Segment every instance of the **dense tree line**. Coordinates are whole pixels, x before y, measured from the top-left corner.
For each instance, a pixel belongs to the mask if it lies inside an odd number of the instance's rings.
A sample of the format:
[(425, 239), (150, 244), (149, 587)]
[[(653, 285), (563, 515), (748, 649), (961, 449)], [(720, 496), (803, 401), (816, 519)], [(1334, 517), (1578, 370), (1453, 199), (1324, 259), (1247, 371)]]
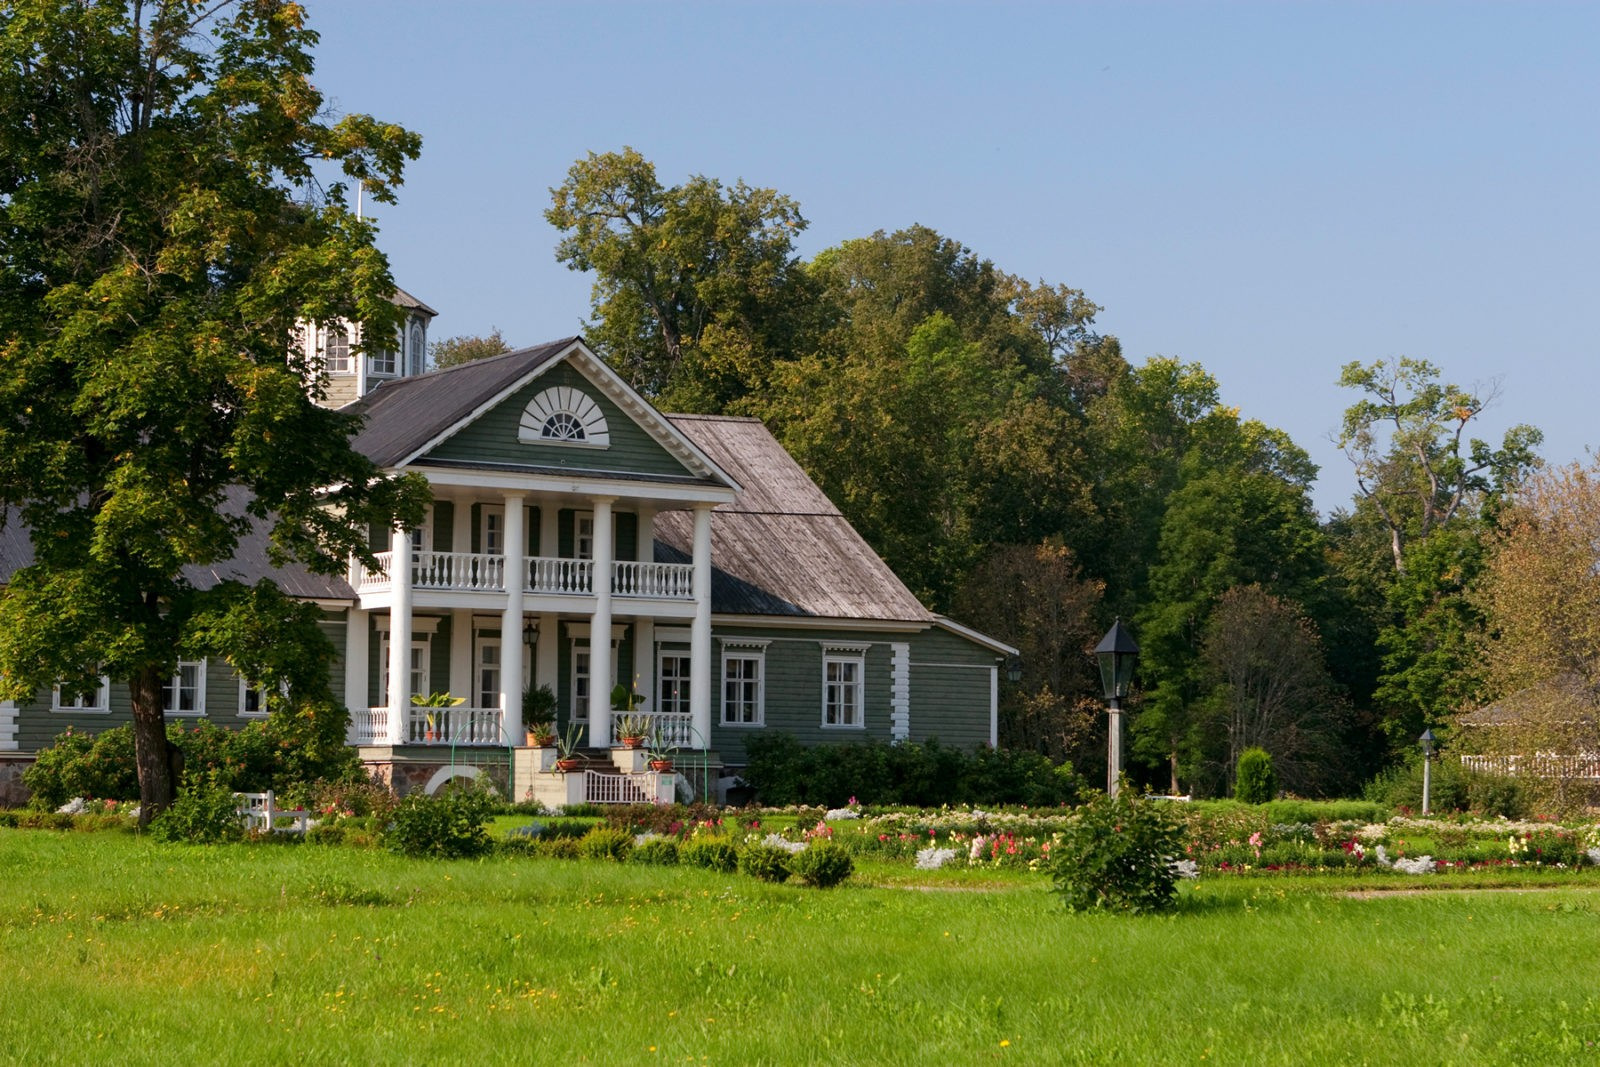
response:
[(761, 417), (891, 566), (933, 609), (950, 612), (1024, 650), (1024, 679), (1003, 693), (1002, 741), (1090, 767), (1103, 760), (1104, 720), (1088, 650), (1116, 613), (1133, 620), (1143, 646), (1141, 698), (1131, 720), (1135, 774), (1154, 787), (1226, 792), (1238, 754), (1250, 746), (1271, 751), (1285, 788), (1313, 793), (1349, 790), (1482, 694), (1476, 658), (1488, 624), (1476, 589), (1501, 503), (1535, 465), (1538, 431), (1517, 426), (1497, 448), (1468, 436), (1493, 394), (1458, 389), (1422, 360), (1348, 364), (1337, 381), (1355, 394), (1341, 434), (1361, 487), (1350, 508), (1320, 520), (1309, 497), (1318, 468), (1285, 433), (1221, 404), (1218, 381), (1200, 365), (1161, 355), (1129, 361), (1116, 338), (1095, 328), (1100, 308), (1079, 288), (1012, 276), (958, 241), (920, 225), (849, 240), (803, 260), (793, 242), (806, 223), (796, 202), (774, 191), (698, 176), (664, 187), (651, 163), (630, 149), (580, 159), (553, 193), (547, 219), (563, 233), (558, 259), (595, 277), (590, 341), (663, 408)]

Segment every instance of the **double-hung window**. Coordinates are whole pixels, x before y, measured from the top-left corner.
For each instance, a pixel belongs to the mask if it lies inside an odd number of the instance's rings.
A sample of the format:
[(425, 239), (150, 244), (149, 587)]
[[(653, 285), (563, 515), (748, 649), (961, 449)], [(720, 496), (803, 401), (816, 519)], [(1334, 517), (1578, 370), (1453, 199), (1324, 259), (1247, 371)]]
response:
[(658, 658), (658, 669), (657, 680), (658, 698), (656, 710), (665, 715), (690, 715), (690, 686), (691, 656), (680, 652), (660, 651)]
[(52, 696), (52, 710), (56, 712), (65, 712), (91, 714), (105, 714), (110, 712), (110, 685), (108, 676), (101, 676), (98, 686), (94, 686), (83, 692), (74, 692), (59, 686), (54, 688)]
[(865, 655), (867, 644), (824, 644), (823, 649), (823, 675), (822, 726), (826, 728), (864, 728)]
[(192, 717), (205, 715), (205, 660), (197, 661), (180, 661), (175, 672), (164, 684), (162, 690), (163, 710), (167, 715)]
[(758, 644), (731, 646), (725, 646), (722, 661), (723, 694), (722, 711), (722, 724), (726, 726), (762, 726), (764, 722), (764, 672), (765, 642)]
[(267, 699), (267, 690), (265, 686), (254, 684), (241, 677), (239, 681), (239, 698), (238, 715), (243, 718), (257, 718), (266, 717), (269, 713), (269, 705)]
[(342, 327), (330, 327), (323, 333), (324, 349), (324, 357), (327, 369), (330, 374), (352, 374), (352, 368), (349, 333)]

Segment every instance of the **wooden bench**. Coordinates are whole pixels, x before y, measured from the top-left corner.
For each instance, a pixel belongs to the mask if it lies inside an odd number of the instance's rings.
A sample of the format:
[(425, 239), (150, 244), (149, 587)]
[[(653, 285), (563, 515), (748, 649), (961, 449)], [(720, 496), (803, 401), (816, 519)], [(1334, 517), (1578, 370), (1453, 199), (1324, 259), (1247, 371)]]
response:
[[(247, 830), (264, 832), (305, 833), (309, 824), (309, 811), (303, 808), (285, 809), (276, 807), (273, 790), (260, 793), (236, 793), (239, 803), (236, 810), (244, 821)], [(279, 825), (279, 820), (287, 820), (287, 825)]]

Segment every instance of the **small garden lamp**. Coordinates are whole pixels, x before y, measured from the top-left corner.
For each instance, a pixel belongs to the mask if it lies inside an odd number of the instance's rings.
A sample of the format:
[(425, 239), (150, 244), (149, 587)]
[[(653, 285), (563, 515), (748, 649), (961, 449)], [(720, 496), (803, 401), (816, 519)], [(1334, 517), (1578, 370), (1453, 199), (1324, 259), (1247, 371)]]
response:
[(1095, 652), (1100, 668), (1104, 696), (1108, 703), (1108, 747), (1107, 794), (1113, 797), (1117, 796), (1122, 766), (1121, 753), (1121, 700), (1127, 696), (1139, 647), (1118, 617), (1111, 628), (1096, 647)]
[(1424, 756), (1424, 765), (1421, 813), (1427, 816), (1430, 812), (1431, 761), (1436, 749), (1436, 739), (1430, 728), (1425, 730), (1419, 738), (1419, 742)]
[(525, 623), (522, 633), (522, 637), (524, 645), (530, 648), (536, 646), (538, 635), (538, 625), (536, 621), (530, 618)]
[(1005, 664), (1006, 678), (1009, 683), (1015, 685), (1021, 682), (1023, 674), (1023, 663), (1019, 656), (1013, 655), (1006, 659)]

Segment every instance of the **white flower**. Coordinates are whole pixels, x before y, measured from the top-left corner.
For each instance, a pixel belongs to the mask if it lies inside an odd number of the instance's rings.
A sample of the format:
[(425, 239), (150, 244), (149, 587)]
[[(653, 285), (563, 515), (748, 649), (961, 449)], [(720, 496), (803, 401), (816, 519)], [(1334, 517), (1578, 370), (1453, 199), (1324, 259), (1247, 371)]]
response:
[(763, 845), (780, 848), (792, 854), (805, 850), (808, 845), (804, 842), (796, 842), (790, 841), (775, 833), (769, 833), (763, 840)]
[(915, 868), (921, 870), (931, 870), (938, 869), (956, 857), (957, 850), (949, 848), (935, 848), (931, 847), (920, 851), (916, 854)]
[(1181, 859), (1172, 862), (1171, 866), (1174, 873), (1179, 877), (1187, 879), (1197, 879), (1199, 874), (1198, 862), (1188, 859)]
[(1431, 856), (1425, 855), (1413, 858), (1400, 858), (1393, 863), (1393, 868), (1399, 872), (1415, 875), (1436, 873), (1436, 864)]
[(826, 812), (825, 819), (831, 820), (857, 819), (861, 818), (859, 811), (848, 807), (837, 809), (831, 809)]

